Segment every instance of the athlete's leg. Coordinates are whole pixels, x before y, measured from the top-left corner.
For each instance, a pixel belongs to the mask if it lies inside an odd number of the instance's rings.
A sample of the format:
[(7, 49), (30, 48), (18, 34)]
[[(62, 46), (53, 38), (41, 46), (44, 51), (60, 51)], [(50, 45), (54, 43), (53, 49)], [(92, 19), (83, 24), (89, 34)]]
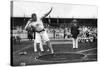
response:
[(35, 35), (34, 46), (34, 50), (36, 53), (37, 49), (37, 45), (39, 45), (40, 41), (40, 34), (36, 32), (35, 34), (36, 36)]
[(39, 43), (40, 46), (40, 50), (43, 51), (44, 51), (42, 42)]
[(34, 52), (37, 52), (37, 44), (35, 40), (34, 43)]
[(41, 33), (42, 37), (42, 38), (47, 45), (49, 49), (50, 52), (53, 53), (53, 49), (49, 39), (48, 35), (46, 31), (44, 31)]
[(47, 45), (49, 48), (50, 53), (54, 53), (53, 50), (52, 46), (50, 42), (51, 41), (46, 41)]

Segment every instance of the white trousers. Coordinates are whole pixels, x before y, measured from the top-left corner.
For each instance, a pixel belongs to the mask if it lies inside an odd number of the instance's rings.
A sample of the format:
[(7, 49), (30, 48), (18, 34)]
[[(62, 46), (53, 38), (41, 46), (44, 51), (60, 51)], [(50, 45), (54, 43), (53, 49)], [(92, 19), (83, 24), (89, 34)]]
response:
[(78, 38), (76, 39), (73, 38), (73, 48), (78, 48)]
[(46, 31), (43, 31), (39, 33), (38, 32), (34, 33), (36, 34), (34, 42), (34, 50), (36, 53), (37, 49), (37, 42), (39, 44), (41, 52), (42, 51), (44, 51), (43, 47), (43, 43), (46, 43), (44, 42), (49, 41), (49, 39), (48, 35)]

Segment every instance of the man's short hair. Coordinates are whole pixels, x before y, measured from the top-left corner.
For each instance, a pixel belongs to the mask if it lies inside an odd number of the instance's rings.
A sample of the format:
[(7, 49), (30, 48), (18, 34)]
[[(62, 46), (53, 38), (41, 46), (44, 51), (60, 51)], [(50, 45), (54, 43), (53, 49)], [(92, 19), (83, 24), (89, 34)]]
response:
[(31, 16), (31, 17), (36, 16), (36, 13), (33, 13)]

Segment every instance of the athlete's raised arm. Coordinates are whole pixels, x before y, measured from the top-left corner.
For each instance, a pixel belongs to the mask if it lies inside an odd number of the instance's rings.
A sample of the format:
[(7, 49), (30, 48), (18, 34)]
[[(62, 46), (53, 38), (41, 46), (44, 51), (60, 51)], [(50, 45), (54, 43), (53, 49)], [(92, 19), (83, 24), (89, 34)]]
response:
[(52, 6), (50, 10), (50, 11), (45, 14), (43, 15), (45, 16), (42, 16), (41, 20), (46, 17), (51, 13), (52, 9)]

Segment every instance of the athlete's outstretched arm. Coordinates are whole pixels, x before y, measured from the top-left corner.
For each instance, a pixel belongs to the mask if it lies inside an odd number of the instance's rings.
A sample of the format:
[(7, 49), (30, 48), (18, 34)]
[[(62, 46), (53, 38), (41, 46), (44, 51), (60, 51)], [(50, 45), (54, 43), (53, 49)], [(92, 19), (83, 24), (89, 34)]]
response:
[(44, 15), (41, 19), (45, 18), (47, 16), (51, 13), (52, 9), (52, 6), (50, 10), (50, 11)]

